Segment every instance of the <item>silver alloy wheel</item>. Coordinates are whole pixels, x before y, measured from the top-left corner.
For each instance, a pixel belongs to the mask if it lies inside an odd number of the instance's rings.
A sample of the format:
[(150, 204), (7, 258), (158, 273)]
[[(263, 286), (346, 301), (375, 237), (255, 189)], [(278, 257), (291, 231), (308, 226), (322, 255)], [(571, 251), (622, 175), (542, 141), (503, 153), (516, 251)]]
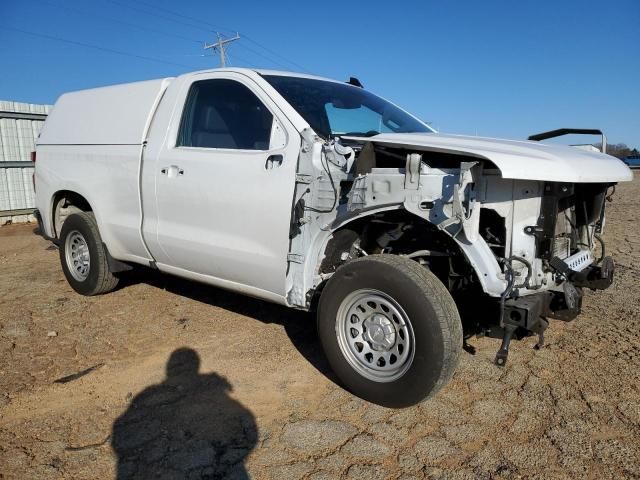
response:
[(412, 364), (415, 351), (415, 338), (409, 318), (400, 305), (388, 295), (380, 291), (371, 289), (360, 289), (349, 294), (339, 306), (336, 319), (336, 334), (341, 351), (351, 366), (367, 379), (384, 383), (393, 381), (403, 376)]
[(67, 235), (65, 243), (65, 256), (68, 269), (75, 280), (82, 282), (88, 277), (90, 268), (90, 255), (88, 245), (83, 235), (79, 231), (75, 230)]

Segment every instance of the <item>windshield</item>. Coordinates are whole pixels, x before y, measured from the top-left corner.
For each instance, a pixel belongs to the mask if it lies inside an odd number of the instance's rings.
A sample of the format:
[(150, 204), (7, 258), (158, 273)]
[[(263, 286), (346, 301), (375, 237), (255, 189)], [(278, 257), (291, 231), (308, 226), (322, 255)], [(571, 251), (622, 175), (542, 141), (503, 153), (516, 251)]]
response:
[(381, 133), (398, 133), (433, 132), (429, 127), (391, 103), (361, 88), (347, 84), (315, 79), (274, 75), (264, 75), (265, 79), (287, 100), (318, 134), (326, 138), (342, 135), (371, 136)]

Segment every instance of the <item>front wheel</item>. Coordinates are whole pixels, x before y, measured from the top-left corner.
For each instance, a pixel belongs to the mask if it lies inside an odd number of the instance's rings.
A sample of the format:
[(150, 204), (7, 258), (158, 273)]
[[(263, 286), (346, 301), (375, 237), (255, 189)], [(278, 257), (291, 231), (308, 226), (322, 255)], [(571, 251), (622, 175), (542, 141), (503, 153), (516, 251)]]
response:
[(391, 255), (371, 255), (350, 262), (338, 269), (328, 282), (321, 295), (317, 315), (319, 337), (328, 360), (336, 374), (347, 389), (366, 400), (389, 407), (406, 407), (416, 404), (433, 394), (450, 379), (456, 367), (463, 342), (461, 321), (453, 299), (445, 287), (431, 271), (409, 259)]

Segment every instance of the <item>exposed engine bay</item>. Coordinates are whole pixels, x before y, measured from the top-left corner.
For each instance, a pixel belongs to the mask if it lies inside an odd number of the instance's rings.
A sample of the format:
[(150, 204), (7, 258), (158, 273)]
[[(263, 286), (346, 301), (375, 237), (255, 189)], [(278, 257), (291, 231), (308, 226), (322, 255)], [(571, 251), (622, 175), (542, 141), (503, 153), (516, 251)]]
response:
[[(606, 289), (612, 282), (614, 267), (612, 259), (605, 256), (605, 246), (600, 236), (605, 224), (605, 206), (613, 191), (613, 183), (579, 183), (503, 178), (501, 171), (491, 160), (472, 154), (385, 144), (372, 139), (348, 137), (326, 141), (310, 133), (303, 143), (291, 227), (291, 252), (289, 256), (290, 304), (309, 309), (321, 285), (344, 263), (362, 256), (385, 253), (407, 256), (432, 270), (447, 287), (458, 304), (468, 336), (498, 331), (503, 335), (503, 344), (495, 360), (500, 366), (506, 362), (510, 340), (515, 335), (538, 334), (540, 347), (549, 318), (571, 320), (580, 313), (583, 288)], [(465, 315), (465, 305), (473, 304), (472, 315)]]

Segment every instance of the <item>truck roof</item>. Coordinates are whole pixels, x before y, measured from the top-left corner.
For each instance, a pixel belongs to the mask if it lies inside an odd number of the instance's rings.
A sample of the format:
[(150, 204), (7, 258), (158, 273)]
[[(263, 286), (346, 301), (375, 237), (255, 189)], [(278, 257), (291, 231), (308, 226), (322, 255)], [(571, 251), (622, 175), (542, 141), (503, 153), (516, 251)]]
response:
[(232, 72), (247, 74), (256, 73), (260, 75), (270, 75), (285, 76), (315, 79), (339, 83), (343, 83), (336, 80), (315, 75), (297, 72), (266, 69), (261, 69), (242, 67), (225, 67), (223, 68), (218, 68), (208, 69), (186, 73), (181, 76), (190, 76), (196, 74), (221, 71)]
[[(135, 145), (143, 143), (153, 112), (164, 91), (175, 78), (171, 77), (160, 79), (128, 83), (77, 91), (63, 94), (56, 102), (43, 128), (38, 140), (37, 145), (96, 145), (100, 144), (123, 145)], [(190, 72), (180, 75), (179, 79), (196, 76), (200, 74), (214, 72), (236, 72), (255, 79), (259, 75), (293, 76), (342, 83), (331, 79), (300, 73), (274, 70), (230, 67), (211, 69)]]

